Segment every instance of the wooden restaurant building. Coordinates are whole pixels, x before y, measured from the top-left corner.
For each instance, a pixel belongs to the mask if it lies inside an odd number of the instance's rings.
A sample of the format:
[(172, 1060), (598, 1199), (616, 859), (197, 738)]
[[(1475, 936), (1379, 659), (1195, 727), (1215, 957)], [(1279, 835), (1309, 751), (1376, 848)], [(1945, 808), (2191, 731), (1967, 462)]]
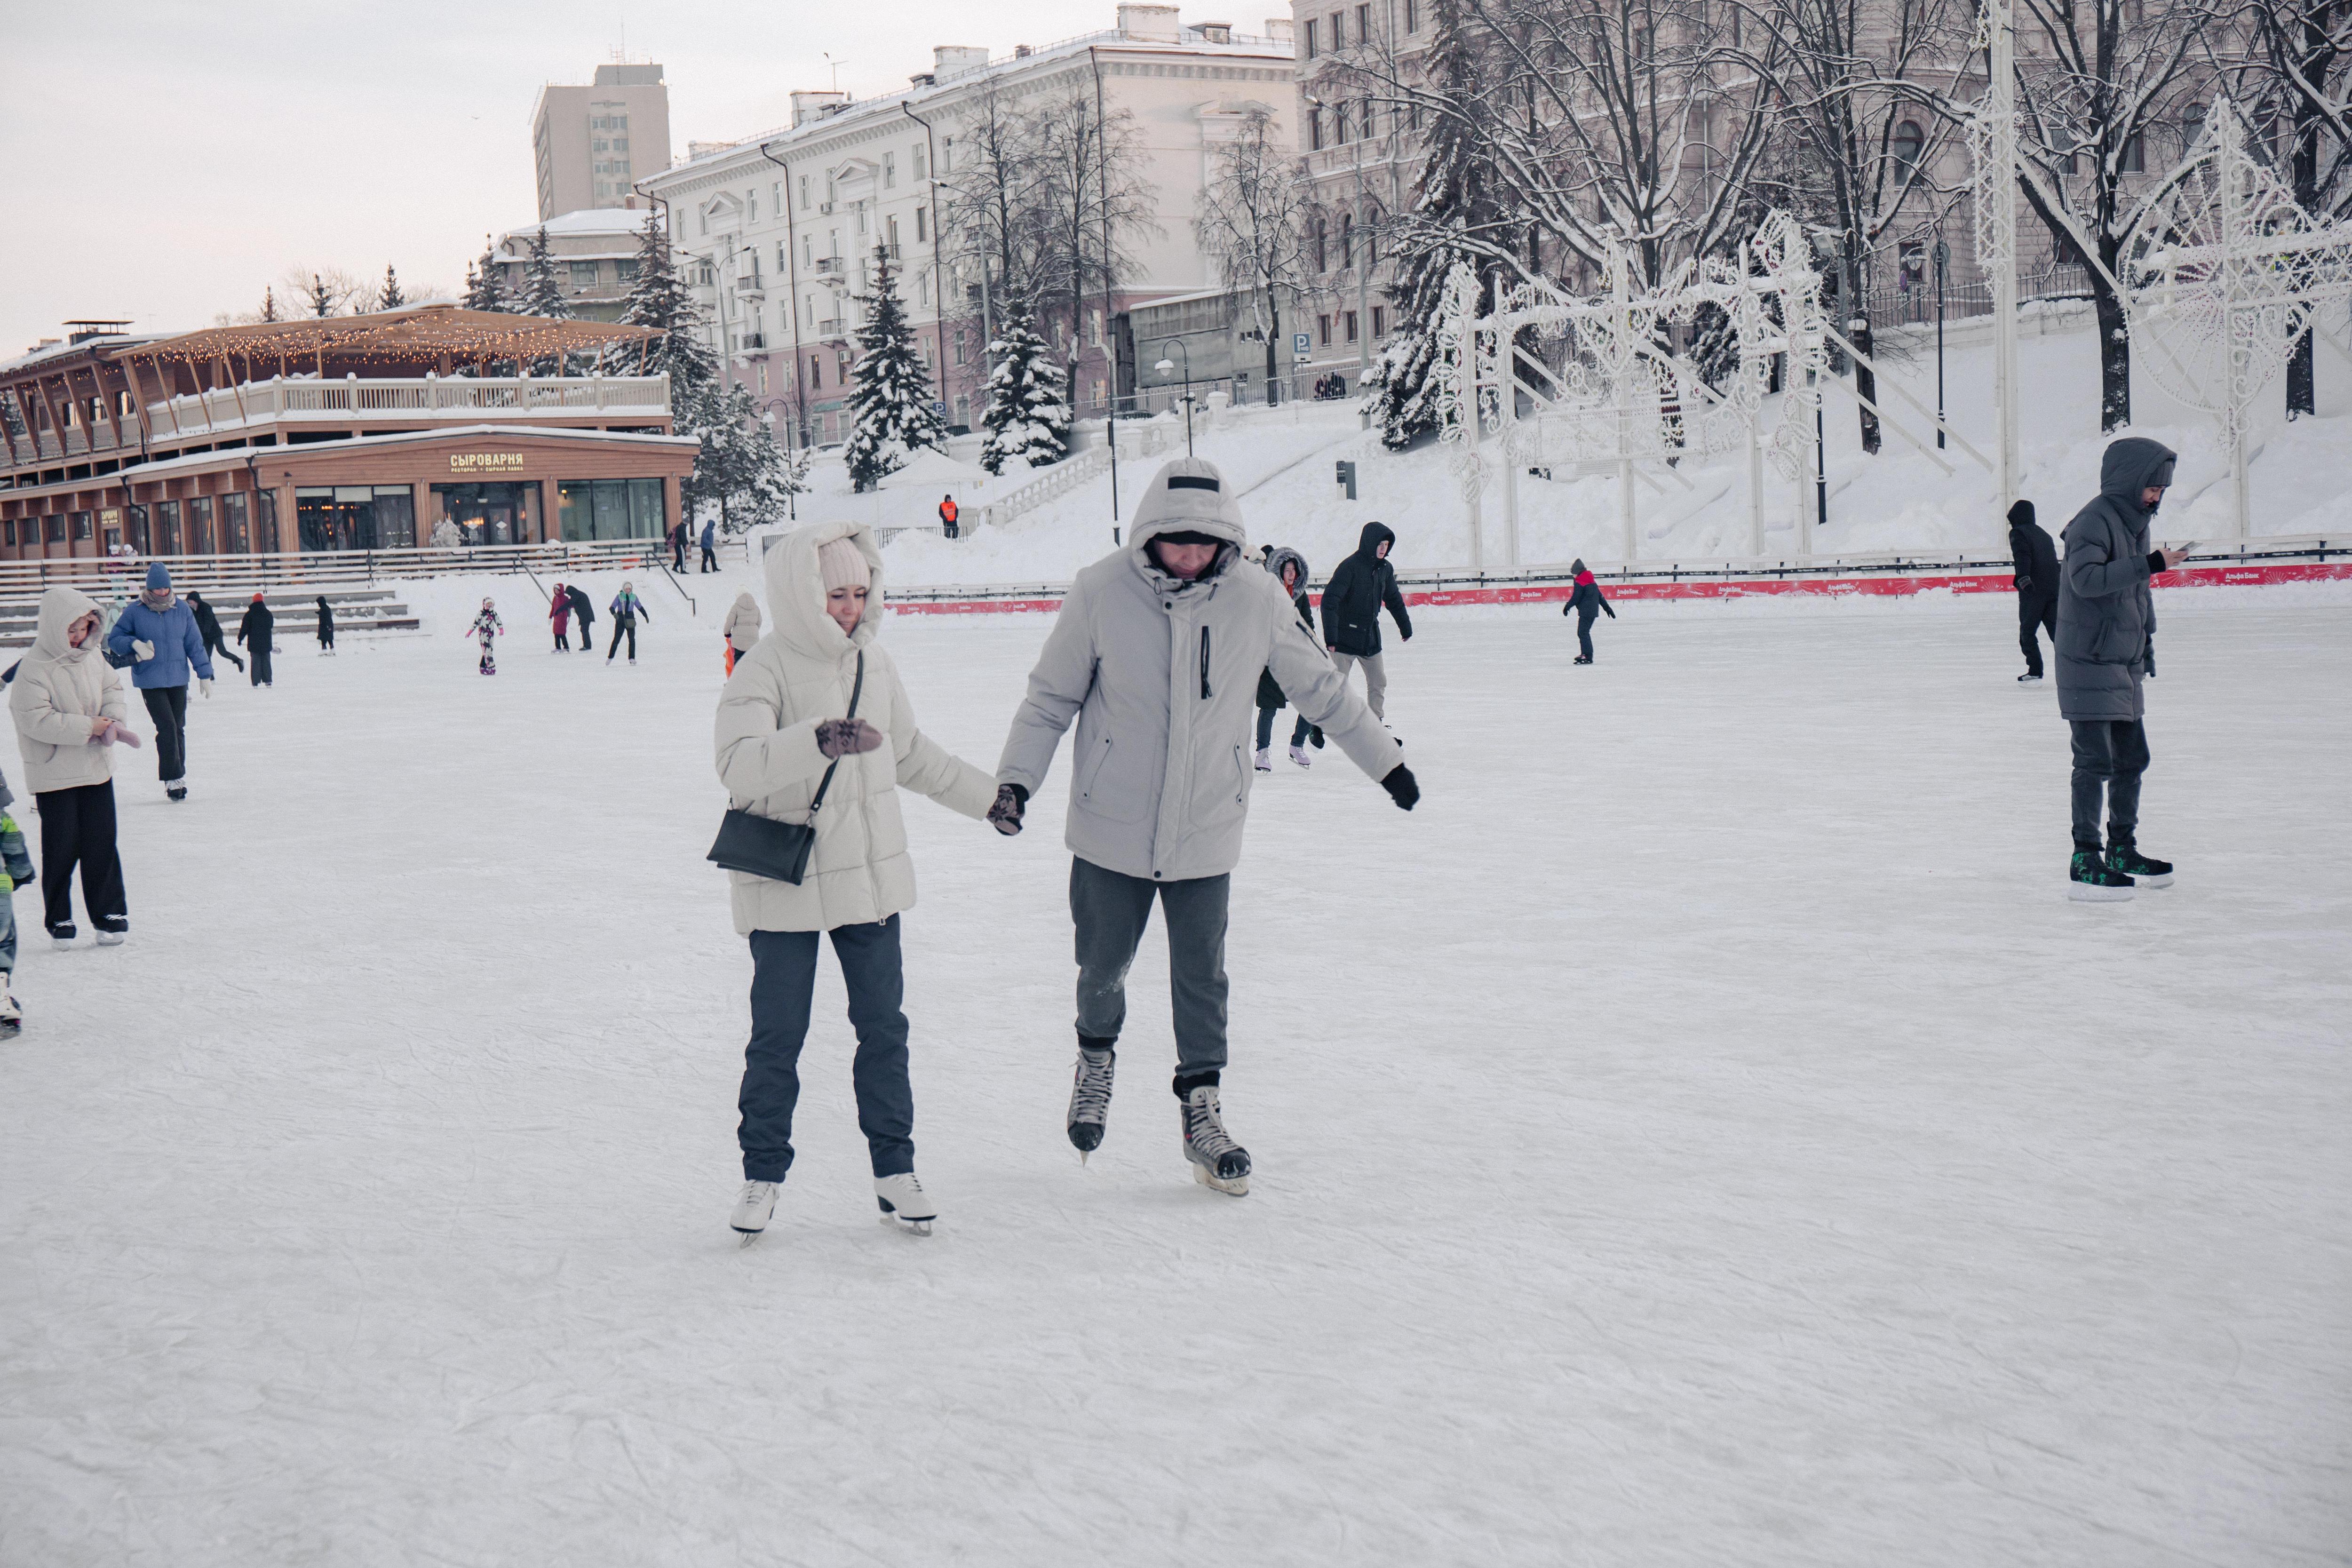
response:
[(131, 551), (142, 557), (285, 556), (415, 548), (436, 542), (485, 546), (659, 538), (680, 516), (680, 481), (691, 473), (698, 442), (674, 435), (667, 376), (657, 374), (534, 374), (600, 364), (642, 370), (654, 330), (429, 306), (368, 314), (253, 324), (157, 338), (89, 331), (0, 366), (0, 561), (101, 559)]

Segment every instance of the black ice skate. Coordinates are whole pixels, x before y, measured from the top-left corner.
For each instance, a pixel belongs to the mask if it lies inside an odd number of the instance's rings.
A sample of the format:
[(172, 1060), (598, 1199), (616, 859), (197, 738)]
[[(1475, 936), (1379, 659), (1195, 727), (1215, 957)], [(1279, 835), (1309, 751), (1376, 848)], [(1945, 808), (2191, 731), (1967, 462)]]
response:
[(2095, 849), (2076, 848), (2070, 864), (2069, 899), (2074, 901), (2126, 901), (2135, 897), (2135, 881), (2131, 876), (2110, 868)]
[(2149, 858), (2140, 854), (2131, 840), (2124, 839), (2110, 844), (2105, 858), (2105, 866), (2109, 871), (2122, 875), (2145, 887), (2164, 888), (2171, 885), (2174, 879), (2173, 863)]
[(1082, 1162), (1099, 1145), (1104, 1134), (1115, 1069), (1115, 1050), (1109, 1047), (1080, 1046), (1067, 1118), (1067, 1134), (1072, 1144), (1081, 1152)]
[(1247, 1152), (1231, 1138), (1222, 1124), (1217, 1086), (1202, 1084), (1192, 1089), (1181, 1102), (1184, 1151), (1197, 1182), (1233, 1195), (1246, 1195), (1251, 1164)]

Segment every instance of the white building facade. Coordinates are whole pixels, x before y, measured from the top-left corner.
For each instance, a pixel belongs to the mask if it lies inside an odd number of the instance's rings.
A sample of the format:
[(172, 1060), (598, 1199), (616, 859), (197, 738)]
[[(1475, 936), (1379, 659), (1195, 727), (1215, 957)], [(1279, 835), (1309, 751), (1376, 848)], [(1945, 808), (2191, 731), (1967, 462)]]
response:
[(856, 103), (826, 91), (793, 93), (793, 125), (698, 155), (637, 187), (666, 208), (679, 267), (699, 289), (729, 379), (748, 388), (793, 444), (832, 444), (845, 435), (848, 374), (877, 245), (887, 248), (909, 319), (950, 425), (976, 426), (983, 403), (986, 363), (981, 285), (958, 274), (953, 237), (940, 235), (961, 136), (986, 93), (1020, 106), (1085, 95), (1111, 121), (1131, 115), (1141, 176), (1133, 188), (1150, 217), (1119, 240), (1132, 258), (1081, 312), (1075, 341), (1055, 343), (1074, 368), (1073, 393), (1082, 416), (1135, 392), (1139, 364), (1127, 313), (1136, 305), (1214, 288), (1221, 280), (1195, 240), (1194, 216), (1213, 147), (1251, 106), (1290, 119), (1294, 63), (1287, 18), (1266, 25), (1275, 37), (1247, 37), (1219, 23), (1182, 26), (1172, 5), (1124, 5), (1116, 28), (991, 59), (985, 49), (944, 46), (906, 92)]

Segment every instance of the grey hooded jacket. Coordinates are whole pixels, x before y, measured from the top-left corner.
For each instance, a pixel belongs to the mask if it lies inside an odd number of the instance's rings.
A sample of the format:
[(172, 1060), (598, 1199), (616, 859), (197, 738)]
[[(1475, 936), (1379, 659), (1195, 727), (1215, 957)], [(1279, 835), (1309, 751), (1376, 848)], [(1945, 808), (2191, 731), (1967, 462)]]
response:
[[(1045, 779), (1063, 733), (1076, 722), (1066, 845), (1078, 858), (1131, 877), (1171, 881), (1229, 873), (1240, 858), (1253, 773), (1248, 750), (1258, 674), (1268, 669), (1294, 706), (1375, 781), (1401, 763), (1401, 749), (1342, 679), (1273, 576), (1243, 559), (1246, 531), (1217, 469), (1204, 460), (1180, 458), (1165, 466), (1140, 499), (1129, 545), (1079, 572), (1030, 679), (1027, 697), (1013, 721), (996, 777), (1034, 795)], [(1214, 566), (1201, 579), (1188, 583), (1164, 573), (1147, 552), (1154, 537), (1190, 530), (1226, 542)]]
[(2143, 489), (2168, 474), (2177, 455), (2153, 439), (2126, 437), (2109, 445), (2102, 461), (2101, 493), (2077, 513), (2063, 531), (2064, 554), (2061, 566), (2055, 670), (2061, 715), (2070, 721), (2135, 721), (2145, 715), (2141, 684), (2156, 625), (2151, 592), (2151, 511), (2140, 503)]

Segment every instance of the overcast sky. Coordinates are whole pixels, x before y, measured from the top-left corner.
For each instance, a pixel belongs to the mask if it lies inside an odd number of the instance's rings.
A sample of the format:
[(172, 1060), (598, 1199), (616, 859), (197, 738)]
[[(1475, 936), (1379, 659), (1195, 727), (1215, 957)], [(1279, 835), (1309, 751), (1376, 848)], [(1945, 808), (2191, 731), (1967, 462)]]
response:
[[(850, 4), (479, 0), (360, 5), (330, 0), (87, 4), (0, 0), (0, 168), (6, 169), (14, 217), (0, 228), (0, 360), (10, 359), (72, 317), (124, 317), (143, 330), (190, 329), (258, 305), (264, 287), (291, 266), (337, 266), (378, 279), (389, 261), (407, 282), (457, 290), (485, 237), (536, 218), (529, 117), (542, 82), (586, 83), (625, 38), (630, 58), (660, 61), (669, 86), (674, 153), (690, 140), (732, 140), (786, 121), (790, 90), (832, 83), (825, 50), (840, 61), (839, 84), (862, 97), (903, 87), (938, 43), (985, 46), (993, 55), (1114, 25), (1117, 0), (1001, 0), (988, 6), (929, 0)], [(1184, 20), (1224, 19), (1258, 32), (1260, 16), (1186, 7)]]

